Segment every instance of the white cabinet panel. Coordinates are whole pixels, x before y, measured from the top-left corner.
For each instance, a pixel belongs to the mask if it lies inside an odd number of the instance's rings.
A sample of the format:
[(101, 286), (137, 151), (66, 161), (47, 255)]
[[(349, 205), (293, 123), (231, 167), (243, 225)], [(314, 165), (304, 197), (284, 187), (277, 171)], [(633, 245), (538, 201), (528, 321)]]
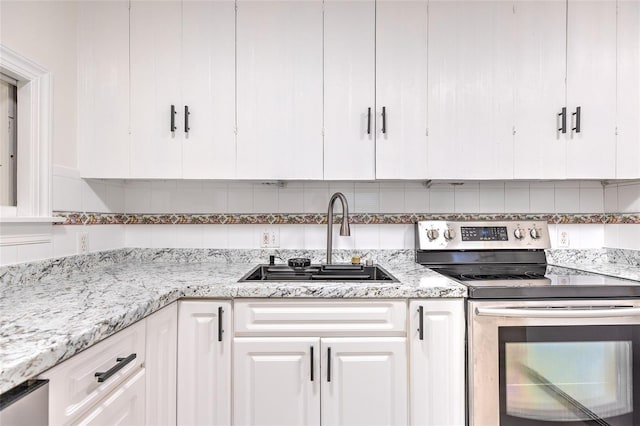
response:
[(181, 425), (229, 425), (231, 421), (231, 378), (231, 306), (230, 302), (210, 301), (180, 301), (178, 308), (178, 352), (177, 423)]
[[(464, 302), (462, 298), (455, 300), (416, 300), (410, 302), (410, 354), (411, 371), (410, 380), (411, 410), (411, 425), (416, 426), (465, 426), (465, 325)], [(422, 338), (419, 330), (422, 323)], [(423, 315), (421, 323), (420, 318), (421, 311)]]
[(100, 177), (125, 178), (129, 176), (129, 1), (111, 1), (109, 2), (78, 2), (78, 138), (80, 174), (83, 178)]
[[(376, 149), (376, 179), (423, 179), (431, 176), (427, 167), (427, 27), (428, 20), (426, 0), (403, 1), (380, 0), (376, 2), (376, 109), (375, 113)], [(382, 108), (385, 108), (385, 128), (383, 132)]]
[(558, 131), (560, 124), (558, 114), (566, 103), (566, 0), (550, 0), (548, 1), (519, 1), (514, 3), (515, 29), (514, 35), (516, 46), (513, 59), (514, 66), (515, 108), (514, 175), (515, 179), (561, 179), (565, 177), (566, 147), (566, 136)]
[(502, 1), (477, 2), (471, 1), (450, 2), (445, 1), (434, 1), (429, 4), (429, 148), (428, 156), (429, 177), (439, 179), (513, 179), (513, 75), (515, 51), (513, 32), (514, 21), (512, 3)]
[(408, 404), (406, 380), (407, 372), (406, 338), (375, 338), (322, 338), (322, 424), (327, 425), (361, 425), (366, 426), (381, 425), (408, 425)]
[(145, 368), (141, 370), (115, 390), (112, 394), (108, 396), (97, 406), (75, 424), (81, 426), (126, 426), (152, 424), (145, 421)]
[(234, 344), (234, 424), (243, 426), (272, 425), (289, 425), (293, 426), (320, 425), (320, 373), (316, 355), (319, 349), (319, 338), (236, 338)]
[(322, 69), (322, 29), (323, 21), (322, 0), (299, 1), (258, 1), (242, 0), (237, 2), (237, 126), (238, 179), (323, 179), (322, 100), (323, 82)]
[(146, 424), (156, 426), (167, 425), (176, 425), (176, 380), (177, 358), (177, 303), (172, 303), (171, 305), (153, 314), (146, 319), (146, 356), (145, 368), (147, 372), (146, 389)]
[(179, 124), (183, 127), (178, 129), (182, 137), (182, 177), (189, 179), (231, 179), (235, 177), (236, 150), (235, 139), (235, 3), (231, 0), (219, 1), (183, 1), (182, 6), (182, 56), (174, 59), (181, 61), (182, 102), (180, 106), (183, 115), (185, 106), (189, 107), (189, 133), (184, 133), (184, 120)]
[[(568, 0), (567, 40), (567, 96), (568, 124), (567, 161), (566, 178), (615, 178), (616, 64), (616, 1), (598, 1)], [(579, 133), (572, 130), (576, 123), (575, 111), (577, 107), (581, 107), (581, 128)]]
[(329, 180), (337, 180), (375, 179), (375, 101), (374, 97), (375, 83), (375, 2), (371, 0), (353, 0), (349, 1), (329, 0), (324, 3), (324, 179)]
[[(131, 178), (181, 178), (182, 127), (183, 113), (181, 106), (181, 2), (173, 0), (165, 1), (131, 1), (130, 18), (131, 95), (131, 140), (130, 144)], [(171, 132), (171, 105), (175, 105), (177, 113), (175, 120), (177, 128), (175, 132)]]
[[(122, 382), (136, 371), (140, 369), (145, 361), (145, 321), (140, 321), (80, 353), (44, 373), (41, 377), (50, 380), (49, 389), (49, 420), (52, 425), (70, 424), (76, 421), (79, 417), (93, 406), (99, 403), (104, 396), (115, 389), (120, 388)], [(95, 373), (108, 371), (119, 363), (118, 358), (126, 358), (135, 353), (135, 358), (103, 382), (98, 382)], [(141, 412), (144, 416), (144, 402)], [(144, 394), (144, 382), (141, 390)]]
[(636, 179), (640, 177), (640, 43), (640, 1), (618, 1), (617, 30), (617, 172), (616, 177), (622, 179)]

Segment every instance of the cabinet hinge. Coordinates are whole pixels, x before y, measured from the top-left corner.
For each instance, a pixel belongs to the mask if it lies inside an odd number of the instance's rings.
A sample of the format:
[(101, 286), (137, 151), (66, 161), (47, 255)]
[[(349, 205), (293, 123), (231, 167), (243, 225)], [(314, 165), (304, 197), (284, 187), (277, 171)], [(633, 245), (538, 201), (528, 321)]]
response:
[(426, 135), (428, 138), (429, 134), (429, 130), (430, 129), (426, 128)]
[(615, 130), (615, 135), (618, 136), (618, 128), (616, 125)]
[(516, 135), (516, 130), (515, 126), (513, 126), (512, 131), (512, 135)]
[(234, 133), (237, 137), (238, 133), (238, 128), (236, 127), (234, 127)]

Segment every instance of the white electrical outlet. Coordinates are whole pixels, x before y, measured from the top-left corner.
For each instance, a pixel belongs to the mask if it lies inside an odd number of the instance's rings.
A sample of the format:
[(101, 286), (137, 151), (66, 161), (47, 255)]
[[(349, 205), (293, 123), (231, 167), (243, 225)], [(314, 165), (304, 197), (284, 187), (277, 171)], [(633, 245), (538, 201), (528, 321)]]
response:
[(569, 234), (567, 231), (561, 231), (559, 236), (558, 243), (559, 247), (569, 247), (570, 243)]
[(271, 230), (265, 230), (261, 233), (260, 244), (261, 248), (279, 248), (279, 229), (273, 229)]
[(79, 254), (84, 254), (88, 253), (89, 249), (89, 240), (88, 233), (86, 232), (81, 232), (77, 234), (77, 250)]

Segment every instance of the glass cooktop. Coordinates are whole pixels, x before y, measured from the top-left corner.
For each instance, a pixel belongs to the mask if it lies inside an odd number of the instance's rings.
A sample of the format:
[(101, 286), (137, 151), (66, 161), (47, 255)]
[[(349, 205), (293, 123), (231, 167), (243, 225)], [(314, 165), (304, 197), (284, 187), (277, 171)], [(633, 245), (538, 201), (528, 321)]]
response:
[(542, 264), (468, 264), (466, 265), (451, 265), (443, 267), (433, 267), (434, 270), (460, 282), (468, 287), (469, 298), (475, 299), (492, 298), (582, 298), (640, 297), (640, 282), (606, 276), (579, 270)]

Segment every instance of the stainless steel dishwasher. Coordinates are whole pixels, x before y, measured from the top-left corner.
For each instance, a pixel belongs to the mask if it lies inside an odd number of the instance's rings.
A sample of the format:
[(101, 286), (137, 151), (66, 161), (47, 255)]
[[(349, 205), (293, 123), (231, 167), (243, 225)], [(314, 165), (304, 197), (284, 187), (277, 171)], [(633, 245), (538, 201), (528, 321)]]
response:
[(0, 395), (0, 426), (44, 426), (48, 425), (48, 380), (29, 380), (19, 385)]

